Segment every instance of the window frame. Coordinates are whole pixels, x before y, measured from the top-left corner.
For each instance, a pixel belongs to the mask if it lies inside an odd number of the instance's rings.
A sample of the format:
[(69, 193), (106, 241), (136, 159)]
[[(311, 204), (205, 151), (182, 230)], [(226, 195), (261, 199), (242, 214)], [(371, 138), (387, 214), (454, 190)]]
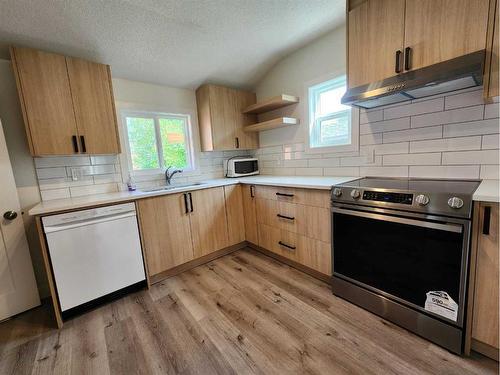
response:
[[(315, 118), (315, 108), (311, 108), (318, 102), (319, 96), (322, 92), (330, 91), (326, 88), (330, 88), (329, 82), (337, 80), (345, 76), (347, 84), (347, 78), (345, 72), (338, 72), (307, 82), (304, 86), (304, 97), (307, 99), (303, 101), (304, 105), (303, 112), (306, 119), (304, 128), (305, 134), (305, 149), (307, 153), (338, 153), (355, 152), (359, 151), (359, 109), (354, 107), (350, 108), (350, 133), (351, 143), (343, 145), (330, 145), (311, 147), (311, 135), (318, 132), (320, 128), (314, 127), (316, 122), (327, 120), (336, 116), (338, 112)], [(316, 86), (317, 88), (314, 92), (314, 100), (311, 99), (311, 92)]]
[[(164, 166), (163, 155), (163, 148), (160, 131), (159, 120), (163, 118), (175, 118), (185, 120), (186, 146), (187, 150), (186, 151), (188, 167), (181, 169), (185, 172), (195, 172), (196, 170), (195, 157), (193, 143), (193, 138), (191, 118), (191, 114), (166, 113), (168, 112), (147, 111), (123, 109), (120, 113), (121, 118), (125, 151), (127, 162), (128, 171), (131, 176), (143, 176), (163, 174), (168, 166)], [(136, 117), (151, 118), (154, 120), (155, 132), (155, 138), (160, 167), (158, 168), (139, 170), (134, 170), (132, 161), (126, 117)]]

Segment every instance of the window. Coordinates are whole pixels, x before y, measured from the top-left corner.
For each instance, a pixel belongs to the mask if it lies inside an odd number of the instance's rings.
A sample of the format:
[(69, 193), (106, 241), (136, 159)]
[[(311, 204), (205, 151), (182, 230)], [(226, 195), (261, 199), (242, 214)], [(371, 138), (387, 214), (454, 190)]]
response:
[(151, 171), (159, 171), (171, 166), (185, 170), (194, 170), (190, 132), (190, 125), (189, 116), (185, 115), (176, 115), (157, 113), (133, 113), (127, 112), (122, 114), (123, 121), (125, 129), (125, 137), (127, 141), (129, 167), (132, 172)]
[(341, 76), (318, 84), (313, 85), (308, 88), (309, 106), (309, 149), (319, 149), (323, 152), (325, 147), (335, 148), (338, 151), (351, 151), (357, 148), (357, 131), (353, 132), (351, 117), (351, 107), (347, 106), (341, 104), (341, 99), (346, 90), (346, 75)]

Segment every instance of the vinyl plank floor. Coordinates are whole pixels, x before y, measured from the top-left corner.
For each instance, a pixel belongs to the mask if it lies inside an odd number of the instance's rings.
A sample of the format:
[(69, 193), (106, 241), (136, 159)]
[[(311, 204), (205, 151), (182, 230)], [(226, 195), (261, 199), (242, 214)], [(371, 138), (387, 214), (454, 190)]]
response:
[(49, 307), (37, 308), (0, 324), (0, 374), (279, 374), (498, 374), (498, 363), (476, 354), (469, 358), (459, 357), (383, 319), (332, 295), (329, 285), (253, 250), (244, 249), (155, 284), (151, 289), (134, 293), (69, 320), (61, 330), (53, 329)]

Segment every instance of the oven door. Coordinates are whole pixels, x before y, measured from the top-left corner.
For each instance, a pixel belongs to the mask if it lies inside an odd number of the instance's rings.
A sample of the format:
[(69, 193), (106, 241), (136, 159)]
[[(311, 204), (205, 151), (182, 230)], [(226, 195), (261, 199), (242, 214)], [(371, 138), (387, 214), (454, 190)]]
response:
[[(468, 256), (468, 243), (470, 228), (470, 221), (418, 214), (402, 213), (380, 209), (352, 209), (342, 205), (332, 207), (332, 229), (333, 275), (405, 305), (458, 326), (463, 327), (466, 275)], [(433, 313), (425, 309), (427, 293), (433, 291), (444, 291), (458, 304), (457, 321)]]

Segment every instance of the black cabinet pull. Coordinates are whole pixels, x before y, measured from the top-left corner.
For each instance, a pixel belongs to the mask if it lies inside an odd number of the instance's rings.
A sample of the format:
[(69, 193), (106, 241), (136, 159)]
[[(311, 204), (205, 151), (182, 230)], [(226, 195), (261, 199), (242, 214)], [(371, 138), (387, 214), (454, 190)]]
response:
[(489, 206), (485, 206), (484, 208), (483, 227), (482, 231), (484, 235), (489, 235), (490, 233), (490, 227), (491, 211), (491, 207)]
[(396, 52), (395, 59), (395, 72), (397, 73), (401, 73), (401, 58), (402, 52), (401, 50), (397, 50)]
[(290, 250), (295, 250), (296, 248), (295, 246), (291, 246), (286, 244), (281, 241), (279, 241), (278, 244), (287, 248), (292, 249)]
[(405, 50), (405, 70), (410, 70), (411, 68), (411, 61), (410, 63), (411, 55), (411, 49), (410, 47), (406, 47)]
[(192, 194), (191, 193), (187, 193), (189, 194), (190, 206), (190, 212), (193, 212), (194, 211), (192, 198)]
[(187, 193), (184, 193), (183, 196), (184, 196), (185, 212), (187, 215), (189, 212), (187, 197)]
[(291, 194), (276, 192), (275, 194), (278, 196), (293, 197), (294, 195), (295, 194)]
[(295, 220), (295, 217), (285, 216), (286, 215), (277, 214), (277, 217), (284, 218), (282, 219), (293, 220), (291, 221)]
[(80, 141), (82, 149), (82, 152), (85, 153), (86, 153), (86, 148), (84, 136), (82, 136), (84, 135), (80, 136)]
[(253, 199), (255, 197), (254, 188), (255, 188), (252, 184), (250, 187), (250, 195)]
[(77, 137), (78, 136), (74, 135), (72, 137), (73, 148), (75, 153), (79, 153), (79, 151)]
[(235, 137), (235, 144), (237, 149), (238, 149), (240, 148), (239, 139), (238, 137)]

